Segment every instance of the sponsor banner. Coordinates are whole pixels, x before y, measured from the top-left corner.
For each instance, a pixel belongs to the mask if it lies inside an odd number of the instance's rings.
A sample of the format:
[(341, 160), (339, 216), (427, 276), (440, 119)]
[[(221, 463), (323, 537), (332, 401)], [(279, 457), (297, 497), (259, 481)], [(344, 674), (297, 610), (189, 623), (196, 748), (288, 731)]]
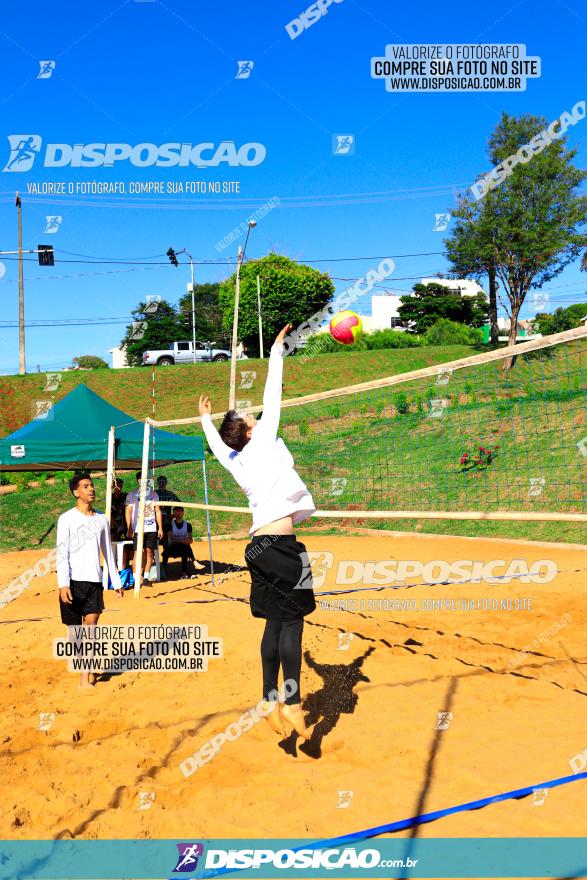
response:
[(75, 877), (81, 880), (158, 879), (179, 880), (230, 875), (245, 878), (377, 877), (445, 878), (534, 877), (544, 876), (587, 877), (586, 838), (555, 838), (395, 839), (373, 839), (339, 844), (332, 841), (329, 848), (314, 841), (293, 840), (231, 839), (177, 841), (171, 840), (101, 840), (2, 841), (0, 851), (3, 877), (49, 878), (64, 880)]

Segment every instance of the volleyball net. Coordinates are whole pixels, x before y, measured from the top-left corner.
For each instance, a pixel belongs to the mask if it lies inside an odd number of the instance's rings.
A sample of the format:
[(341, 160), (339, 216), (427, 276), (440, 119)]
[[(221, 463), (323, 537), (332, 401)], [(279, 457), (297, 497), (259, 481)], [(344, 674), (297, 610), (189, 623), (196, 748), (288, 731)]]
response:
[[(587, 326), (507, 348), (384, 378), (283, 401), (280, 433), (294, 458), (296, 468), (313, 495), (319, 517), (359, 519), (478, 519), (587, 521)], [(250, 524), (241, 490), (206, 448), (209, 506), (205, 502), (201, 470), (182, 464), (164, 468), (169, 487), (187, 509), (210, 510), (224, 531), (234, 531)], [(236, 408), (262, 415), (263, 382), (245, 375), (256, 371), (242, 368)], [(163, 421), (147, 420), (151, 425), (171, 428), (185, 434), (201, 434), (200, 417)], [(315, 362), (306, 357), (304, 370), (325, 369), (325, 355)], [(515, 362), (509, 370), (503, 367), (514, 354)], [(222, 411), (213, 417), (217, 426), (223, 415)], [(284, 365), (287, 380), (288, 360)]]

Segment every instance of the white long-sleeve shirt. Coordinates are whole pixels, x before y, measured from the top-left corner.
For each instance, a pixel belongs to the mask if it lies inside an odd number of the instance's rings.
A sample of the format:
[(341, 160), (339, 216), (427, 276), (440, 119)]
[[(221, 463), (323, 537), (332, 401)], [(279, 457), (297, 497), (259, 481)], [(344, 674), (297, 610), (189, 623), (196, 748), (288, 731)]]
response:
[(83, 514), (76, 507), (59, 516), (57, 526), (57, 553), (56, 560), (58, 584), (59, 588), (68, 587), (71, 581), (86, 581), (95, 583), (102, 582), (102, 572), (100, 562), (100, 551), (102, 552), (114, 589), (122, 589), (111, 542), (109, 521), (105, 515), (97, 512), (90, 516)]
[(276, 343), (272, 346), (268, 367), (268, 374), (264, 392), (262, 417), (253, 429), (251, 438), (241, 452), (232, 449), (223, 442), (209, 415), (202, 416), (202, 425), (209, 445), (216, 458), (232, 475), (247, 496), (253, 519), (250, 533), (285, 516), (292, 515), (295, 524), (311, 516), (316, 510), (311, 494), (295, 470), (293, 458), (282, 439), (277, 437), (280, 418), (284, 346)]

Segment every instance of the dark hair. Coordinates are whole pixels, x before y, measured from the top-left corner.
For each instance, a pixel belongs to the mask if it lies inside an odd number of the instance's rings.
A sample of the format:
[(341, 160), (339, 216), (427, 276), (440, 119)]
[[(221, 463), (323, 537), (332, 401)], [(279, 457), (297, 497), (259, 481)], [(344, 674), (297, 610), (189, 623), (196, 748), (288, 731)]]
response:
[(143, 472), (139, 471), (135, 473), (135, 478), (139, 480), (141, 479), (142, 473)]
[(75, 475), (69, 482), (69, 488), (72, 494), (78, 487), (80, 482), (85, 479), (92, 481), (92, 477), (90, 473), (84, 472)]
[(237, 410), (229, 410), (225, 415), (219, 430), (220, 435), (225, 444), (234, 450), (240, 452), (247, 443), (249, 438), (247, 436), (248, 426), (242, 417), (238, 415)]
[(184, 511), (184, 507), (181, 505), (177, 505), (172, 508), (172, 510), (173, 512), (178, 511)]
[(157, 482), (163, 481), (168, 482), (168, 478), (167, 477), (163, 475), (159, 475), (157, 478)]
[(115, 485), (119, 487), (121, 487), (123, 486), (124, 482), (122, 479), (118, 478), (115, 481)]

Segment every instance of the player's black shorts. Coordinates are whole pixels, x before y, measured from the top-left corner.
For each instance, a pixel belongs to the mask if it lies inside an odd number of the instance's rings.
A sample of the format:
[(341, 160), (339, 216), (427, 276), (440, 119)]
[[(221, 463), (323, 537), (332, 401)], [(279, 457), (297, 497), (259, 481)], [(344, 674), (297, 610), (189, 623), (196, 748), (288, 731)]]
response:
[[(157, 532), (144, 532), (143, 535), (144, 538), (143, 549), (150, 549), (155, 551), (158, 545), (158, 536)], [(135, 532), (133, 539), (133, 544), (135, 551), (137, 547), (137, 535)]]
[(85, 615), (101, 613), (104, 609), (103, 588), (101, 583), (71, 580), (69, 588), (74, 601), (70, 604), (60, 601), (61, 620), (66, 625), (81, 625)]

